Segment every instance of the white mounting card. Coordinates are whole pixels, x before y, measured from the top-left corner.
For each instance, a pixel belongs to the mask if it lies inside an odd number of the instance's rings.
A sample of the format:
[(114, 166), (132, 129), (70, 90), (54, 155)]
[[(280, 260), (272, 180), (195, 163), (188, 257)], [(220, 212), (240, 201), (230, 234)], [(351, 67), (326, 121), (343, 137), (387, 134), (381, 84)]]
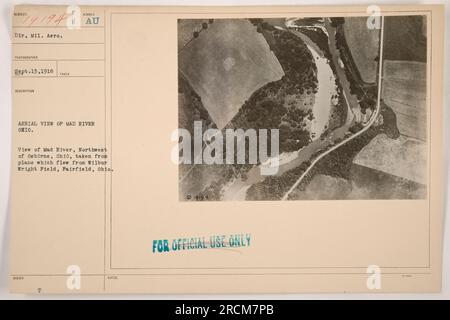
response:
[(246, 293), (345, 292), (437, 292), (441, 287), (443, 192), (443, 5), (365, 6), (166, 7), (40, 6), (16, 5), (12, 21), (12, 59), (13, 137), (11, 215), (11, 292), (24, 293)]

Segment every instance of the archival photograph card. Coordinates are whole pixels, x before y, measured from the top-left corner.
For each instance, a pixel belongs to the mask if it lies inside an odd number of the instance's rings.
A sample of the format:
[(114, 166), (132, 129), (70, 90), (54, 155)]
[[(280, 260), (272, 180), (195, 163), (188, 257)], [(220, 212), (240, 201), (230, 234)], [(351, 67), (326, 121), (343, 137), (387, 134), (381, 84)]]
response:
[(21, 293), (249, 293), (354, 292), (440, 292), (441, 283), (443, 196), (443, 5), (367, 6), (166, 7), (36, 6), (15, 6), (12, 21), (12, 64), (13, 134), (11, 204), (11, 292)]

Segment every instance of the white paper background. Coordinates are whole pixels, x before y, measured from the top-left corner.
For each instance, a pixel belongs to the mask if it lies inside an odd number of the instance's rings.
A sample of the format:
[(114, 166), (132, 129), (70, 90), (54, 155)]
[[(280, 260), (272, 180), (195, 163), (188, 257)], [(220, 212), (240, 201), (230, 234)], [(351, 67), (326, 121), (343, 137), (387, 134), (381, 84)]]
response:
[[(0, 32), (0, 168), (0, 299), (52, 299), (56, 296), (33, 296), (9, 294), (8, 286), (9, 274), (9, 198), (11, 135), (11, 62), (10, 23), (12, 10), (14, 5), (21, 4), (106, 5), (340, 5), (366, 5), (401, 4), (438, 4), (447, 3), (446, 9), (445, 78), (444, 82), (445, 94), (444, 100), (445, 106), (445, 169), (446, 179), (445, 194), (448, 195), (449, 165), (449, 154), (448, 137), (450, 137), (450, 115), (449, 110), (450, 92), (449, 80), (450, 76), (449, 53), (449, 37), (450, 3), (444, 0), (439, 1), (383, 0), (371, 1), (359, 0), (347, 1), (331, 0), (277, 1), (273, 0), (213, 1), (209, 0), (199, 1), (176, 1), (172, 0), (160, 1), (143, 0), (139, 1), (110, 0), (100, 1), (61, 1), (30, 0), (24, 1), (2, 0), (0, 4), (0, 15), (1, 19)], [(57, 296), (59, 298), (80, 299), (86, 298), (117, 299), (121, 298), (128, 299), (132, 298), (137, 299), (223, 299), (231, 298), (236, 299), (373, 299), (450, 299), (450, 248), (449, 244), (450, 226), (448, 217), (449, 197), (445, 198), (446, 210), (444, 223), (443, 282), (442, 292), (438, 294), (294, 294), (284, 295), (280, 294), (260, 295), (131, 295), (124, 296), (118, 295), (95, 295)]]

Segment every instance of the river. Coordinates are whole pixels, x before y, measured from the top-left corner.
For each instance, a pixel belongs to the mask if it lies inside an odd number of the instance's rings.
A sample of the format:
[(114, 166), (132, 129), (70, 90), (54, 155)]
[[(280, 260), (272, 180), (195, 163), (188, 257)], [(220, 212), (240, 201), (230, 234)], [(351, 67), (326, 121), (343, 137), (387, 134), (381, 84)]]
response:
[(313, 47), (307, 44), (307, 46), (313, 56), (317, 69), (317, 91), (315, 95), (315, 102), (313, 108), (313, 113), (314, 117), (311, 128), (311, 136), (313, 140), (318, 139), (322, 133), (326, 130), (329, 121), (333, 96), (337, 94), (335, 77), (327, 59), (323, 55), (318, 53)]
[[(293, 33), (299, 37), (305, 42), (313, 57), (317, 67), (317, 76), (318, 84), (313, 111), (314, 118), (311, 127), (311, 132), (312, 142), (298, 151), (296, 157), (292, 157), (291, 161), (280, 164), (277, 175), (280, 175), (298, 166), (305, 161), (310, 160), (313, 155), (319, 150), (325, 150), (337, 140), (343, 138), (351, 124), (354, 116), (352, 110), (353, 105), (359, 106), (358, 102), (352, 100), (356, 98), (350, 94), (349, 85), (344, 70), (338, 65), (339, 53), (336, 47), (335, 30), (326, 20), (325, 25), (327, 34), (331, 33), (330, 42), (330, 50), (334, 61), (329, 61), (317, 45), (308, 37), (302, 33), (293, 29), (288, 29)], [(347, 119), (344, 125), (334, 130), (324, 139), (319, 139), (328, 124), (330, 116), (332, 103), (332, 96), (336, 94), (337, 90), (336, 85), (336, 79), (329, 63), (334, 63), (338, 73), (338, 79), (343, 87), (343, 91), (347, 106)], [(263, 180), (267, 177), (260, 174), (260, 166), (254, 166), (247, 174), (246, 182), (238, 178), (229, 184), (224, 193), (222, 200), (245, 200), (246, 192), (250, 186)], [(292, 26), (292, 20), (287, 23), (287, 27)], [(280, 159), (284, 156), (280, 154)]]

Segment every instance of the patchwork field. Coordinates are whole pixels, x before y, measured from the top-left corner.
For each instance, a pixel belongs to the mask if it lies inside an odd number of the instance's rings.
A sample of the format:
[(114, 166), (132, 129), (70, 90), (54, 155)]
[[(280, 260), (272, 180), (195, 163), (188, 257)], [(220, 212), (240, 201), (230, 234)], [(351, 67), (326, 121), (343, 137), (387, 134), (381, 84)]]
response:
[[(242, 19), (216, 19), (193, 40), (187, 44), (179, 55), (179, 70), (188, 81), (194, 90), (201, 98), (202, 103), (220, 130), (230, 121), (253, 92), (270, 82), (278, 80), (284, 75), (283, 69), (264, 38), (248, 20)], [(178, 24), (180, 34), (187, 34), (186, 28), (191, 28), (193, 24)]]
[(426, 16), (394, 16), (390, 17), (385, 17), (385, 30), (384, 55), (384, 59), (409, 61), (426, 62), (427, 58), (427, 44), (426, 31), (427, 27)]
[(397, 125), (401, 134), (424, 141), (427, 139), (426, 92), (427, 88), (426, 81), (426, 63), (402, 61), (393, 61), (385, 60), (384, 64), (382, 94), (383, 101), (390, 107), (391, 107), (397, 116)]
[(180, 50), (188, 43), (193, 39), (193, 34), (195, 31), (199, 32), (202, 28), (202, 23), (209, 21), (205, 19), (201, 20), (202, 19), (179, 19), (178, 22), (178, 50)]
[(200, 98), (194, 91), (189, 84), (183, 77), (179, 76), (178, 83), (178, 117), (179, 127), (187, 129), (193, 134), (193, 126), (195, 121), (202, 121), (203, 123), (204, 130), (214, 127), (215, 125), (210, 117), (208, 111), (204, 107), (201, 102)]
[(399, 177), (422, 184), (426, 184), (427, 178), (426, 172), (427, 164), (427, 151), (426, 144), (420, 141), (403, 136), (401, 136), (397, 139), (390, 139), (384, 133), (377, 136), (366, 146), (358, 153), (353, 162), (358, 165), (370, 168), (387, 173), (391, 175)]
[(374, 60), (378, 56), (379, 50), (379, 30), (374, 29), (372, 30), (367, 27), (367, 17), (347, 17), (343, 26), (346, 40), (351, 51), (351, 54), (354, 61), (363, 81), (369, 83), (376, 83), (378, 63)]
[(352, 190), (352, 185), (348, 180), (341, 178), (329, 176), (330, 175), (316, 174), (304, 190), (296, 189), (293, 193), (291, 197), (296, 200), (321, 200), (342, 199), (346, 199)]
[(354, 164), (351, 169), (349, 181), (345, 179), (326, 175), (316, 175), (306, 187), (305, 190), (296, 189), (292, 195), (292, 199), (299, 200), (333, 200), (354, 199), (358, 200), (367, 199), (425, 199), (427, 190), (426, 186), (409, 180), (367, 167)]

